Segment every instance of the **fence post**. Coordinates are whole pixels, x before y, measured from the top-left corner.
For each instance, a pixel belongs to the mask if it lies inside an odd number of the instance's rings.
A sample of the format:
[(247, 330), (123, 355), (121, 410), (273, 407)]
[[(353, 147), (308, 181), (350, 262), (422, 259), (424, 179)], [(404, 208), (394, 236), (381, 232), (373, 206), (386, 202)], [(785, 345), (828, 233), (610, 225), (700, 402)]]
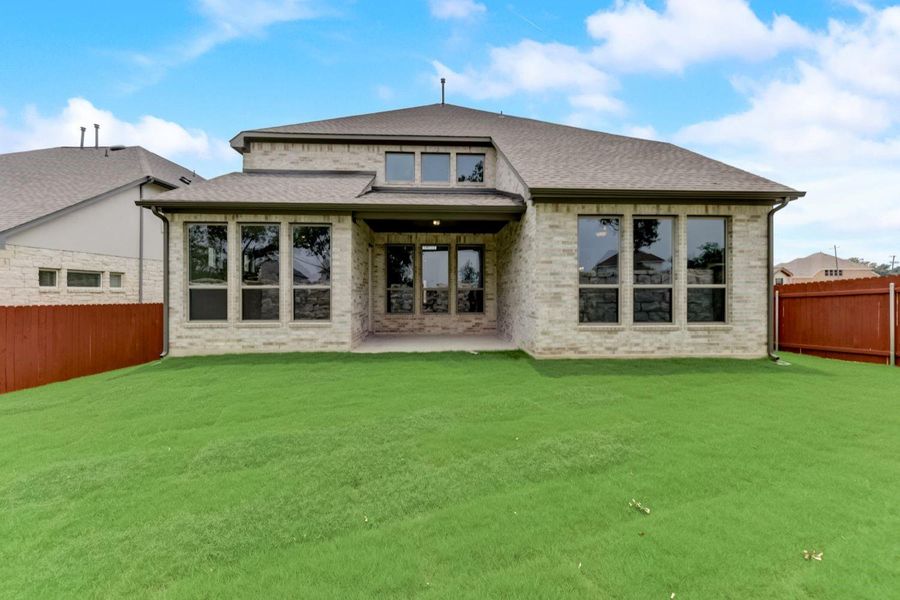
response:
[(776, 353), (779, 351), (779, 336), (780, 314), (780, 303), (779, 292), (777, 289), (775, 292), (775, 297), (774, 306), (775, 310), (774, 321), (774, 349)]
[(890, 327), (889, 331), (890, 347), (889, 352), (890, 360), (889, 364), (892, 366), (896, 366), (896, 334), (897, 324), (895, 283), (891, 282), (889, 285), (889, 313)]

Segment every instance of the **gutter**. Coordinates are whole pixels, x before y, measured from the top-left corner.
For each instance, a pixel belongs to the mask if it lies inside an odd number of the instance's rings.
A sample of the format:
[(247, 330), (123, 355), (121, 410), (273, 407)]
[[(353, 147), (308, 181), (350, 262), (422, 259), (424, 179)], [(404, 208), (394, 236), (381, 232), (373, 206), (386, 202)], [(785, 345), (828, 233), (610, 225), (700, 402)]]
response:
[[(138, 238), (139, 246), (138, 285), (138, 303), (143, 304), (143, 287), (144, 255), (143, 257), (144, 243), (143, 209), (139, 204), (138, 208), (139, 214), (139, 233)], [(139, 184), (139, 201), (142, 201), (144, 196), (143, 193), (146, 182)]]
[(775, 351), (774, 345), (775, 335), (774, 290), (774, 214), (787, 206), (794, 198), (784, 197), (768, 212), (767, 219), (767, 235), (768, 239), (767, 250), (767, 274), (768, 278), (767, 285), (767, 354), (770, 359), (777, 362), (780, 358)]
[(163, 349), (159, 358), (165, 358), (169, 352), (169, 220), (161, 213), (157, 207), (151, 207), (152, 213), (163, 222), (164, 253), (163, 256)]

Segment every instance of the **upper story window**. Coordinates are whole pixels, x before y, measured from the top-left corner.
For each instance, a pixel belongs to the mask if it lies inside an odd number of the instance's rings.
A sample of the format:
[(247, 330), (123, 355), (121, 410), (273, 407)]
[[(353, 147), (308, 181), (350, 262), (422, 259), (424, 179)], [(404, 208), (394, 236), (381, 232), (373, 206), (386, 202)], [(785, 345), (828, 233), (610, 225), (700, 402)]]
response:
[(276, 224), (264, 225), (241, 225), (242, 269), (242, 287), (241, 300), (243, 320), (279, 320), (279, 298), (280, 294), (279, 281), (279, 234), (280, 226)]
[(450, 153), (423, 153), (421, 156), (421, 182), (437, 182), (450, 183)]
[(110, 288), (115, 289), (119, 289), (123, 288), (124, 273), (119, 272), (111, 272), (109, 275), (109, 284)]
[(385, 155), (385, 180), (391, 182), (413, 182), (415, 179), (415, 154), (403, 152), (387, 152)]
[(726, 315), (726, 218), (697, 217), (687, 219), (687, 322), (725, 322)]
[(620, 248), (620, 219), (615, 217), (579, 217), (578, 222), (579, 317), (579, 323), (615, 323), (619, 322)]
[(456, 164), (457, 182), (483, 183), (484, 179), (484, 172), (485, 154), (456, 154)]
[(826, 269), (825, 274), (828, 277), (841, 277), (843, 274), (843, 270), (841, 269)]
[(188, 312), (190, 320), (227, 320), (227, 272), (228, 268), (227, 251), (227, 224), (191, 224), (187, 226), (188, 248)]
[(673, 278), (673, 218), (635, 218), (633, 222), (633, 280), (634, 284), (633, 299), (633, 319), (634, 323), (659, 322), (672, 323)]

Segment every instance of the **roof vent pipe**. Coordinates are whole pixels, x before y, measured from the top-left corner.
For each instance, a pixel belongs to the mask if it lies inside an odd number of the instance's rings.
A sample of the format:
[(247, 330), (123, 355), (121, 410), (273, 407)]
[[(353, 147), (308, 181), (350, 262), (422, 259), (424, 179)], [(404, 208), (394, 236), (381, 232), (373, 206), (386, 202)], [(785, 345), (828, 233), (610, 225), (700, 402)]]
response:
[(440, 80), (441, 86), (441, 104), (444, 105), (445, 103), (445, 86), (446, 78), (442, 77)]
[(95, 133), (95, 149), (100, 147), (99, 146), (99, 131), (100, 125), (95, 123), (94, 125)]
[(86, 127), (82, 126), (80, 128), (81, 135), (80, 138), (80, 148), (84, 149), (84, 141), (86, 129)]

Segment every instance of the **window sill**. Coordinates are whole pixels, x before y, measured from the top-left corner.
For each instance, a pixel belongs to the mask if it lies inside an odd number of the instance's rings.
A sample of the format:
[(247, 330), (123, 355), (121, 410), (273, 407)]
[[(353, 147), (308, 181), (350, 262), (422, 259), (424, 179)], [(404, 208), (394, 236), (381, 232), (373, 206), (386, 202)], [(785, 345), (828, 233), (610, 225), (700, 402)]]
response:
[(257, 328), (280, 328), (285, 324), (279, 320), (263, 321), (257, 321), (239, 321), (235, 323), (235, 326), (239, 328), (246, 328), (250, 329)]
[(706, 330), (711, 331), (730, 331), (733, 329), (733, 325), (726, 323), (696, 323), (694, 324), (687, 324), (686, 329), (690, 331), (702, 331)]
[(633, 330), (638, 331), (678, 331), (682, 329), (682, 327), (676, 324), (654, 324), (650, 323), (646, 324), (642, 323), (633, 323), (632, 326)]
[(334, 323), (330, 320), (299, 320), (289, 322), (288, 325), (291, 328), (296, 328), (300, 329), (305, 328), (330, 328)]
[(626, 328), (621, 324), (614, 323), (606, 324), (579, 323), (577, 327), (578, 331), (595, 332), (611, 332), (624, 331)]
[(228, 328), (231, 324), (227, 321), (184, 321), (182, 324), (183, 327), (191, 329), (209, 329)]
[(46, 287), (39, 287), (38, 289), (39, 293), (59, 293), (61, 292), (60, 288), (56, 287), (44, 286)]
[(125, 289), (123, 288), (112, 288), (108, 290), (110, 291), (108, 292), (115, 293), (125, 293)]
[(85, 287), (67, 286), (67, 291), (75, 293), (102, 293), (105, 291), (101, 288)]

